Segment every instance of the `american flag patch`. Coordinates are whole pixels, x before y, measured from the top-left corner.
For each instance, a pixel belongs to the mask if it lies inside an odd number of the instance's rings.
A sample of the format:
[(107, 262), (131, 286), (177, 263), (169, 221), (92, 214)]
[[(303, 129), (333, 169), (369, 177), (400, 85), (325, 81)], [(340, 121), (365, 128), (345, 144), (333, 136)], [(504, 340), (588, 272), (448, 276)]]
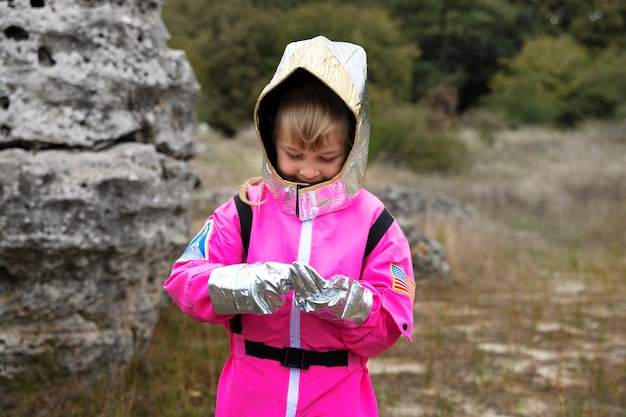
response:
[(414, 301), (415, 295), (416, 286), (415, 282), (411, 277), (406, 275), (402, 269), (398, 266), (392, 263), (390, 265), (391, 273), (393, 277), (393, 283), (392, 288), (397, 291), (402, 292), (410, 296), (412, 302)]

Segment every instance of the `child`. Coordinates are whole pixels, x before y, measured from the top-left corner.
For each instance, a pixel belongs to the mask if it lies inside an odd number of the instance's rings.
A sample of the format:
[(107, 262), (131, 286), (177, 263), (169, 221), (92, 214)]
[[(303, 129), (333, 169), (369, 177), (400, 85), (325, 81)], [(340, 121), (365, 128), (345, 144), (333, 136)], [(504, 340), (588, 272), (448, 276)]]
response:
[[(402, 334), (410, 340), (413, 318), (414, 283), (410, 249), (398, 224), (388, 215), (387, 229), (373, 226), (386, 210), (382, 202), (363, 188), (369, 137), (365, 50), (355, 44), (331, 41), (321, 36), (288, 44), (275, 74), (258, 99), (253, 116), (264, 155), (263, 176), (247, 183), (238, 195), (216, 209), (176, 263), (163, 286), (183, 312), (196, 320), (224, 325), (230, 333), (230, 354), (218, 382), (216, 417), (265, 416), (378, 416), (377, 405), (366, 365), (368, 358), (389, 349)], [(251, 207), (252, 217), (248, 246), (245, 217), (237, 208), (243, 202)]]

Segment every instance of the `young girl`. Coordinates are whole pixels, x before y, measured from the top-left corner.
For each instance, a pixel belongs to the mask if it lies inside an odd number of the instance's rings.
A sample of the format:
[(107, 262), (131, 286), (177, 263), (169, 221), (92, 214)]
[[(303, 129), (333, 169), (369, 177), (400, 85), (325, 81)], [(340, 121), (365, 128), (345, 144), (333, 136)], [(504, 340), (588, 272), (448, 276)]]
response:
[[(230, 354), (218, 382), (216, 417), (265, 416), (378, 416), (377, 405), (366, 365), (368, 358), (389, 349), (402, 334), (410, 340), (413, 321), (414, 282), (410, 248), (398, 224), (388, 215), (387, 228), (378, 228), (386, 211), (382, 202), (363, 188), (369, 137), (365, 50), (354, 44), (330, 41), (322, 36), (289, 44), (275, 74), (258, 99), (253, 116), (264, 155), (263, 175), (242, 187), (239, 200), (232, 198), (216, 210), (176, 263), (163, 286), (183, 312), (196, 320), (224, 325), (230, 332)], [(251, 207), (252, 216), (248, 246), (245, 217), (237, 208), (241, 200)]]

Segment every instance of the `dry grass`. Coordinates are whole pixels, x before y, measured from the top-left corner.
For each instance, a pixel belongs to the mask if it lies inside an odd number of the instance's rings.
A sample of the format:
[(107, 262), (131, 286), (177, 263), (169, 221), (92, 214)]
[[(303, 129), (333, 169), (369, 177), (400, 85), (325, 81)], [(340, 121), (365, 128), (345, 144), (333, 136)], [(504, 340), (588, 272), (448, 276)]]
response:
[[(403, 184), (423, 191), (451, 195), (475, 206), (479, 217), (470, 222), (426, 218), (424, 230), (444, 243), (456, 282), (448, 287), (428, 282), (417, 289), (415, 343), (401, 342), (372, 363), (413, 364), (405, 372), (375, 374), (374, 379), (384, 416), (559, 416), (626, 416), (626, 286), (626, 137), (621, 126), (589, 126), (576, 132), (557, 132), (534, 129), (496, 134), (495, 144), (489, 148), (466, 132), (476, 158), (466, 172), (453, 178), (402, 175)], [(377, 181), (394, 181), (383, 174), (392, 170), (374, 166)]]
[[(453, 271), (454, 284), (423, 283), (418, 286), (413, 344), (401, 339), (392, 349), (370, 362), (382, 416), (529, 417), (626, 417), (626, 153), (626, 135), (624, 125), (590, 125), (572, 132), (531, 129), (493, 133), (488, 144), (470, 129), (461, 133), (474, 158), (465, 171), (455, 176), (418, 175), (378, 163), (372, 164), (368, 176), (368, 187), (395, 183), (423, 192), (451, 196), (473, 206), (478, 216), (470, 220), (430, 217), (422, 219), (425, 232), (443, 243)], [(52, 392), (35, 390), (24, 395), (11, 415), (72, 416), (212, 416), (216, 378), (227, 353), (225, 332), (221, 328), (194, 323), (169, 304), (165, 307), (148, 354), (135, 367), (67, 401), (57, 402)], [(229, 141), (209, 136), (202, 137), (201, 154), (194, 162), (205, 188), (236, 187), (248, 177), (258, 175), (261, 160), (254, 138), (248, 133), (245, 137)], [(208, 213), (194, 211), (195, 225)]]

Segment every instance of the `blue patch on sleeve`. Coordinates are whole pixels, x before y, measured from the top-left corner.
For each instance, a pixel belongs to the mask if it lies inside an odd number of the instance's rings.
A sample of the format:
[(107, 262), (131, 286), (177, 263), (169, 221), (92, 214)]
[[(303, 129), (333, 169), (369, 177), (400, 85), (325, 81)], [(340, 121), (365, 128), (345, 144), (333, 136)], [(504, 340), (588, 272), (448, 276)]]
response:
[(189, 244), (180, 258), (180, 260), (208, 260), (208, 246), (209, 238), (213, 230), (213, 220), (209, 220), (205, 225), (201, 231), (195, 236)]

